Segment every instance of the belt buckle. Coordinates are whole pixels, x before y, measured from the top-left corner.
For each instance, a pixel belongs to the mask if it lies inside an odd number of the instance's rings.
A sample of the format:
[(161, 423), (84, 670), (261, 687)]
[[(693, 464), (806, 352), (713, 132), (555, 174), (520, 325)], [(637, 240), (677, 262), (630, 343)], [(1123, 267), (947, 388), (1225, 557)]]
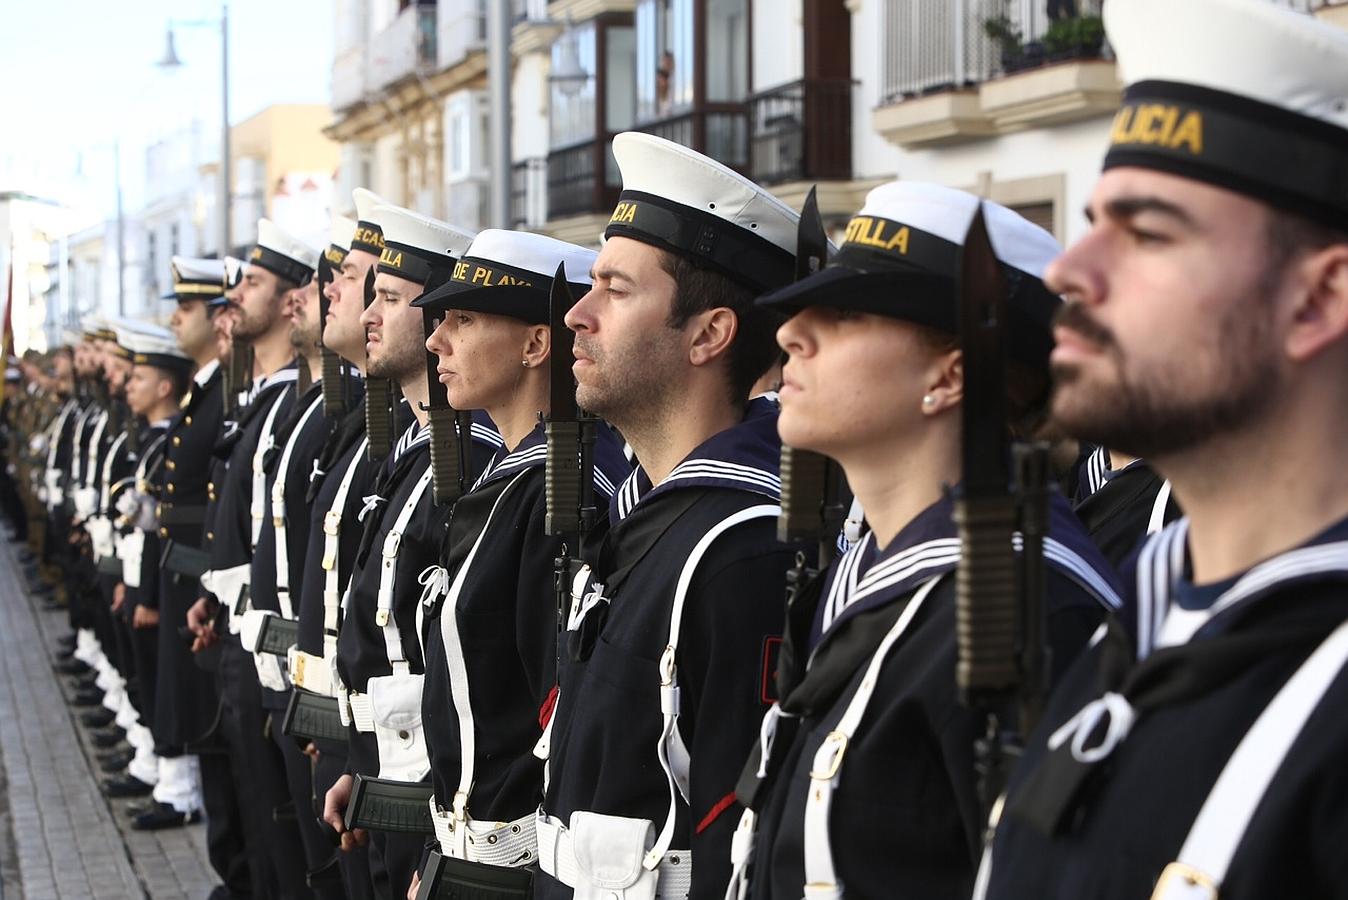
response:
[(396, 531), (392, 531), (387, 534), (383, 545), (382, 554), (385, 559), (396, 560), (399, 552), (401, 538), (401, 534)]
[(380, 609), (376, 612), (375, 621), (380, 628), (387, 626), (390, 619), (390, 611), (386, 609)]
[(340, 533), (341, 511), (329, 510), (324, 516), (323, 530), (326, 535), (332, 536), (336, 536)]
[(321, 564), (321, 568), (325, 571), (331, 571), (335, 568), (336, 561), (333, 555), (326, 554), (322, 557)]
[(305, 680), (306, 654), (300, 653), (295, 655), (292, 676), (292, 681), (303, 688)]
[(1152, 900), (1165, 900), (1170, 896), (1171, 884), (1180, 890), (1172, 900), (1178, 900), (1182, 897), (1186, 900), (1217, 900), (1219, 894), (1217, 881), (1213, 877), (1189, 864), (1177, 860), (1168, 864), (1161, 874), (1152, 895)]

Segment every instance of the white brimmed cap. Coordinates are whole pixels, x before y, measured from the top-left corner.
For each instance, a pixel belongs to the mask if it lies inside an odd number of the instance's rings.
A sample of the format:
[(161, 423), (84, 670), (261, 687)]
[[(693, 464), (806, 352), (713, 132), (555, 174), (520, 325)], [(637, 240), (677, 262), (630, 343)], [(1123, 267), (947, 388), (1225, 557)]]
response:
[(591, 287), (590, 272), (597, 257), (595, 251), (535, 233), (494, 229), (487, 229), (474, 238), (463, 257), (455, 266), (451, 280), (414, 301), (412, 305), (433, 309), (458, 309), (510, 316), (534, 324), (548, 324), (550, 290), (559, 265), (565, 265), (566, 276), (573, 297), (583, 296)]
[(372, 219), (382, 230), (384, 243), (377, 270), (424, 285), (437, 286), (450, 278), (453, 265), (464, 253), (472, 242), (475, 233), (456, 228), (448, 223), (399, 207), (381, 206), (371, 211)]
[(373, 220), (374, 210), (379, 207), (392, 205), (367, 188), (355, 188), (352, 192), (352, 196), (357, 218), (348, 250), (359, 250), (370, 253), (376, 256), (380, 255), (384, 247), (384, 240), (379, 224)]
[(171, 270), (173, 281), (173, 290), (162, 298), (180, 301), (203, 300), (209, 301), (222, 295), (224, 291), (224, 263), (219, 259), (197, 258), (174, 255), (171, 259)]
[(1348, 32), (1264, 0), (1106, 0), (1104, 11), (1105, 26), (1126, 86), (1123, 105), (1114, 122), (1105, 167), (1143, 167), (1214, 184), (1334, 226), (1348, 225), (1348, 48)]
[(250, 264), (259, 266), (298, 285), (306, 283), (313, 275), (317, 265), (318, 250), (296, 237), (283, 230), (266, 217), (258, 219), (258, 238), (248, 260)]
[(955, 334), (959, 330), (956, 288), (965, 236), (981, 204), (990, 242), (1008, 286), (1009, 329), (1008, 348), (1011, 355), (1033, 366), (1045, 366), (1052, 347), (1052, 318), (1062, 301), (1043, 284), (1044, 270), (1062, 251), (1054, 236), (1006, 207), (959, 190), (929, 183), (894, 181), (871, 190), (861, 211), (849, 221), (842, 245), (827, 268), (760, 299), (761, 304), (795, 309), (820, 305), (888, 316)]
[(644, 133), (628, 132), (616, 135), (611, 145), (623, 182), (619, 201), (605, 231), (605, 237), (628, 237), (702, 262), (733, 280), (762, 291), (788, 283), (794, 277), (798, 214), (763, 188), (720, 163), (679, 144)]
[(131, 320), (119, 320), (115, 327), (118, 345), (129, 352), (132, 363), (179, 371), (192, 369), (193, 362), (181, 349), (174, 335), (168, 329), (146, 322)]

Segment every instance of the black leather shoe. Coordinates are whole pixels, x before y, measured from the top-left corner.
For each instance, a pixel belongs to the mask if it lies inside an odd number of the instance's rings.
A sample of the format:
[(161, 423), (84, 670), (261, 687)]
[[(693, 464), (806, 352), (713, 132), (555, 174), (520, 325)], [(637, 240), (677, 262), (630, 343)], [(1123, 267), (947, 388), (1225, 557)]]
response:
[(113, 723), (116, 717), (114, 712), (105, 708), (101, 708), (87, 711), (81, 714), (80, 719), (81, 723), (86, 727), (93, 729), (98, 729), (103, 728)]
[(176, 828), (199, 823), (201, 819), (201, 813), (197, 810), (187, 813), (180, 812), (168, 803), (156, 803), (153, 808), (145, 810), (134, 816), (131, 827), (136, 830), (149, 831)]
[(106, 779), (103, 783), (103, 792), (109, 797), (115, 798), (134, 797), (141, 797), (149, 795), (153, 790), (153, 786), (142, 781), (129, 774), (123, 776)]
[(96, 689), (78, 690), (72, 696), (70, 701), (72, 706), (79, 708), (86, 707), (96, 707), (101, 705), (104, 697), (104, 693)]
[(125, 737), (125, 730), (114, 724), (103, 730), (91, 733), (90, 740), (98, 749), (110, 749), (122, 742)]
[(60, 674), (71, 675), (81, 675), (91, 671), (91, 667), (82, 661), (72, 657), (54, 664), (53, 668)]
[(116, 750), (108, 754), (99, 757), (99, 767), (105, 774), (114, 775), (124, 771), (135, 757), (135, 749)]

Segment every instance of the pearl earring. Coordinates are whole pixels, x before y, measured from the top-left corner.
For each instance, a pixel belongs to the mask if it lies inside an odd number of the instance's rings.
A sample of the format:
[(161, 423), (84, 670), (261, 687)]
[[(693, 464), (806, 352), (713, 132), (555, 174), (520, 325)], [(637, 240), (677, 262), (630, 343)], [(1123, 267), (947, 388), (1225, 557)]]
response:
[(522, 360), (522, 363), (523, 367), (528, 368), (530, 364), (529, 363), (527, 359), (526, 360)]
[(935, 405), (936, 399), (934, 395), (928, 394), (922, 398), (922, 405), (925, 407), (931, 407)]

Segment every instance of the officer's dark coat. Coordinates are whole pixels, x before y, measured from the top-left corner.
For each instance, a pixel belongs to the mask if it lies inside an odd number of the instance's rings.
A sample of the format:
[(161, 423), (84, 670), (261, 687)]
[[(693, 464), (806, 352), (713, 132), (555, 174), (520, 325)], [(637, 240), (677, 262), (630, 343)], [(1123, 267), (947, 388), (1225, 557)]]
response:
[[(568, 636), (551, 741), (550, 780), (543, 810), (566, 823), (575, 810), (652, 820), (658, 834), (669, 811), (669, 785), (656, 753), (662, 726), (659, 661), (667, 643), (676, 581), (694, 546), (709, 530), (737, 511), (780, 501), (777, 406), (761, 398), (750, 402), (744, 421), (706, 440), (655, 488), (640, 468), (620, 487), (610, 506), (608, 521), (595, 535), (594, 581), (604, 584), (609, 603), (599, 603)], [(782, 627), (784, 574), (792, 565), (796, 549), (777, 542), (775, 517), (744, 522), (719, 536), (696, 569), (683, 613), (678, 660), (682, 710), (678, 726), (691, 756), (690, 784), (691, 808), (680, 802), (672, 849), (693, 851), (693, 898), (721, 898), (729, 873), (729, 844), (739, 813), (734, 804), (735, 783), (770, 699), (765, 670)], [(537, 897), (570, 897), (571, 889), (540, 873)]]
[[(201, 384), (194, 380), (179, 412), (169, 427), (160, 489), (161, 539), (198, 549), (205, 547), (205, 521), (214, 461), (211, 451), (220, 434), (223, 416), (223, 377), (218, 365)], [(161, 566), (158, 573), (160, 622), (159, 643), (160, 684), (155, 717), (157, 744), (168, 747), (179, 746), (202, 738), (215, 722), (218, 697), (214, 678), (193, 661), (190, 644), (177, 630), (185, 625), (187, 612), (200, 595), (200, 580)]]
[[(754, 799), (759, 818), (750, 896), (755, 898), (796, 897), (804, 894), (805, 811), (815, 754), (842, 717), (878, 647), (923, 584), (938, 576), (942, 578), (886, 657), (867, 710), (846, 749), (829, 812), (829, 831), (835, 873), (847, 896), (965, 900), (970, 895), (984, 830), (974, 767), (974, 743), (985, 730), (985, 717), (960, 705), (956, 688), (955, 570), (960, 554), (950, 501), (943, 499), (920, 513), (882, 550), (877, 550), (873, 533), (802, 590), (792, 606), (778, 675), (782, 710), (767, 775)], [(1113, 572), (1092, 545), (1064, 499), (1052, 505), (1046, 603), (1047, 633), (1055, 668), (1060, 672), (1081, 650), (1107, 610), (1120, 604)], [(744, 783), (751, 786), (762, 754), (752, 754)]]
[[(383, 545), (417, 483), (429, 465), (429, 433), (422, 431), (419, 439), (401, 453), (391, 453), (374, 480), (372, 495), (383, 498), (367, 517), (354, 562), (338, 644), (337, 669), (346, 689), (365, 694), (369, 678), (392, 674), (382, 628), (376, 623)], [(393, 590), (393, 615), (412, 674), (424, 673), (417, 612), (424, 586), (418, 581), (425, 570), (438, 563), (449, 515), (448, 507), (434, 505), (431, 488), (427, 486), (402, 534)], [(352, 771), (373, 776), (378, 770), (377, 743), (373, 735), (359, 732), (350, 728), (349, 765)], [(475, 424), (469, 470), (474, 478), (499, 444), (500, 436)]]
[[(1014, 776), (995, 840), (988, 898), (1052, 900), (1147, 900), (1164, 866), (1176, 859), (1199, 810), (1238, 742), (1317, 644), (1348, 618), (1348, 521), (1342, 521), (1296, 550), (1284, 553), (1249, 570), (1234, 586), (1245, 595), (1216, 614), (1184, 645), (1147, 654), (1161, 621), (1175, 593), (1174, 583), (1189, 578), (1182, 521), (1153, 537), (1146, 547), (1159, 550), (1150, 562), (1144, 548), (1134, 584), (1140, 598), (1147, 583), (1160, 588), (1149, 607), (1135, 638), (1117, 626), (1067, 674)], [(1348, 771), (1343, 764), (1348, 745), (1348, 678), (1341, 670), (1290, 750), (1251, 821), (1220, 890), (1222, 900), (1348, 897)], [(1145, 666), (1153, 670), (1152, 691), (1170, 694), (1159, 706), (1140, 712), (1125, 740), (1086, 775), (1078, 792), (1065, 791), (1068, 771), (1046, 753), (1047, 738), (1082, 708)], [(1070, 800), (1062, 805), (1050, 802), (1060, 791)]]
[[(450, 581), (464, 579), (454, 611), (466, 665), (475, 736), (474, 778), (468, 809), (475, 820), (512, 821), (536, 809), (542, 797), (542, 762), (531, 752), (541, 735), (540, 714), (556, 682), (557, 602), (553, 584), (554, 567), (564, 539), (544, 534), (546, 510), (544, 467), (546, 444), (542, 423), (511, 451), (498, 450), (474, 489), (454, 503), (443, 564)], [(448, 810), (460, 778), (460, 732), (441, 630), (445, 604), (442, 596), (426, 613), (423, 635), (426, 677), (423, 695), (423, 718), (437, 800)], [(594, 484), (597, 503), (604, 506), (630, 469), (617, 438), (602, 424), (598, 430)], [(463, 563), (476, 543), (479, 547), (466, 571)]]

